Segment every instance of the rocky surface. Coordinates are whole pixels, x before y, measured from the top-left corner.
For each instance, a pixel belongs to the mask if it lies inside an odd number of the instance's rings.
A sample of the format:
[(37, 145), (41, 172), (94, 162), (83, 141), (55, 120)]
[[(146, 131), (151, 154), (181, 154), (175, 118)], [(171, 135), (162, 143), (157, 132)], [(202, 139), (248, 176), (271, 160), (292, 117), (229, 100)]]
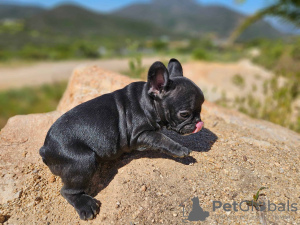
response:
[[(62, 113), (76, 105), (91, 98), (122, 87), (133, 81), (128, 78), (96, 67), (81, 67), (74, 71), (64, 96), (55, 112), (12, 117), (0, 133), (0, 223), (9, 224), (181, 224), (186, 221), (188, 215), (192, 208), (192, 197), (197, 196), (203, 210), (209, 212), (209, 216), (201, 223), (206, 224), (260, 224), (264, 220), (269, 224), (300, 224), (300, 177), (299, 173), (300, 159), (300, 135), (285, 128), (264, 121), (252, 119), (242, 114), (222, 108), (208, 102), (204, 103), (202, 115), (206, 127), (201, 132), (188, 136), (178, 136), (172, 133), (167, 134), (194, 150), (190, 157), (180, 160), (172, 158), (157, 152), (137, 152), (125, 155), (118, 160), (103, 165), (92, 187), (97, 199), (101, 201), (100, 214), (92, 221), (80, 221), (76, 212), (60, 195), (59, 191), (62, 185), (59, 177), (54, 177), (40, 159), (38, 152), (43, 143), (47, 131), (51, 125)], [(213, 211), (213, 201), (233, 204), (252, 199), (257, 190), (263, 186), (269, 188), (262, 191), (265, 196), (259, 196), (259, 200), (276, 204), (276, 211), (259, 212), (255, 210), (243, 211), (238, 207), (226, 212), (222, 207)], [(278, 211), (279, 203), (285, 204), (285, 210)], [(291, 211), (291, 206), (294, 203), (299, 211)], [(241, 203), (242, 209), (247, 209), (247, 204)], [(197, 83), (201, 88), (201, 83)]]

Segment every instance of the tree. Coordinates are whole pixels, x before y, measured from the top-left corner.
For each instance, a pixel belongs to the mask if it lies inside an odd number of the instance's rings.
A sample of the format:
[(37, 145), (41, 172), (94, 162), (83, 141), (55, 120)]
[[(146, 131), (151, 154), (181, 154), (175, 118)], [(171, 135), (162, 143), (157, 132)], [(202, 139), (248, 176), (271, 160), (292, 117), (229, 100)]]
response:
[[(273, 4), (262, 9), (258, 11), (254, 14), (248, 17), (238, 25), (234, 31), (233, 31), (228, 39), (227, 44), (232, 44), (245, 29), (250, 25), (266, 16), (272, 16), (281, 18), (287, 21), (292, 23), (298, 27), (300, 27), (300, 0), (275, 0)], [(243, 2), (246, 0), (235, 0), (239, 2)]]

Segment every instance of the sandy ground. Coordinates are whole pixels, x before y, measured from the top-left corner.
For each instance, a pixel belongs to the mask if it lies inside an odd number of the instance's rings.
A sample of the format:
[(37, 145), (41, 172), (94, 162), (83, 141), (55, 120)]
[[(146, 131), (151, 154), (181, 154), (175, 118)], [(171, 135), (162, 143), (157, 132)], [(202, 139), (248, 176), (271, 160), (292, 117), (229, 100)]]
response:
[[(57, 81), (68, 80), (72, 73), (75, 68), (80, 65), (96, 65), (102, 68), (117, 72), (122, 72), (128, 70), (128, 59), (107, 59), (103, 60), (70, 61), (50, 62), (44, 62), (33, 64), (14, 67), (6, 66), (0, 67), (0, 90), (12, 88), (17, 88), (25, 86), (41, 85), (42, 84), (55, 82)], [(158, 58), (143, 58), (142, 64), (146, 66), (150, 66), (154, 61), (158, 60)]]

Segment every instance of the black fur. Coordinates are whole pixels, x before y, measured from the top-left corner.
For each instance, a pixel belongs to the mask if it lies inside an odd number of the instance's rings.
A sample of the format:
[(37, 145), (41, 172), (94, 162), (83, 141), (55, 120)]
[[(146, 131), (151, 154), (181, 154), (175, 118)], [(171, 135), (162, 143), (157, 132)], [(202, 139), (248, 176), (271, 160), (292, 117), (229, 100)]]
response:
[(201, 91), (192, 81), (183, 77), (181, 64), (175, 59), (171, 59), (167, 68), (160, 62), (155, 62), (149, 69), (147, 82), (135, 82), (130, 84), (122, 89), (101, 96), (79, 105), (62, 115), (52, 126), (48, 132), (43, 146), (39, 151), (45, 164), (49, 167), (53, 174), (60, 176), (64, 184), (61, 193), (77, 211), (81, 219), (85, 220), (94, 218), (99, 211), (99, 202), (86, 193), (91, 180), (101, 161), (116, 159), (123, 153), (135, 150), (143, 151), (147, 149), (160, 150), (177, 157), (189, 156), (190, 150), (171, 139), (160, 132), (163, 126), (182, 134), (192, 133), (197, 122), (201, 121), (200, 114), (204, 97)]

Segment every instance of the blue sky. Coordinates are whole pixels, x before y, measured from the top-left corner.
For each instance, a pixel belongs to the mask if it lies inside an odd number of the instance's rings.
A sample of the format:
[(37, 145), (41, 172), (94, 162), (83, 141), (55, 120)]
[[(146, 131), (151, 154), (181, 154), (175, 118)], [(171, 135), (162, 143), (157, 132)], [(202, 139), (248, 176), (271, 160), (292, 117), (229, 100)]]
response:
[[(139, 2), (146, 2), (151, 0), (80, 0), (67, 0), (69, 1), (61, 0), (9, 0), (0, 0), (0, 2), (14, 2), (24, 4), (37, 4), (41, 6), (48, 7), (53, 7), (59, 4), (66, 3), (64, 2), (73, 3), (71, 2), (85, 6), (87, 8), (102, 12), (108, 12), (122, 7), (132, 3)], [(271, 3), (273, 0), (247, 0), (242, 4), (236, 3), (236, 0), (196, 0), (200, 3), (205, 5), (210, 4), (218, 4), (223, 5), (236, 10), (245, 14), (251, 14), (263, 7)]]

